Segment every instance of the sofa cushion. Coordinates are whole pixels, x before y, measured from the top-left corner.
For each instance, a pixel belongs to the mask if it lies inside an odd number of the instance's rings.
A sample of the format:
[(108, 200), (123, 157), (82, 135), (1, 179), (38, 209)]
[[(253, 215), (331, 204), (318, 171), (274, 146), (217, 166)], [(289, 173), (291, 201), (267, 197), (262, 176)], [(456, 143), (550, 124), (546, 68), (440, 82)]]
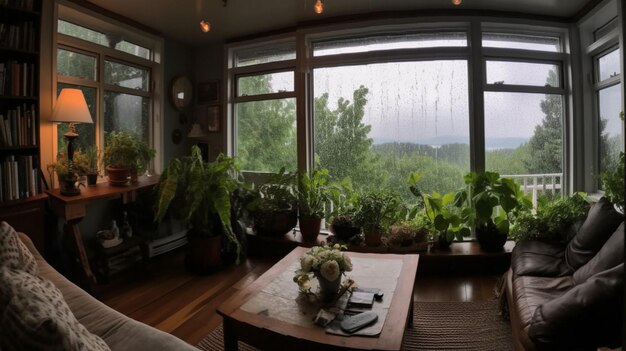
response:
[(614, 267), (624, 262), (624, 222), (623, 222), (602, 247), (599, 251), (591, 260), (581, 267), (573, 274), (573, 278), (576, 284), (582, 283), (592, 276), (598, 273)]
[(572, 350), (595, 349), (599, 346), (617, 347), (621, 341), (623, 301), (623, 275), (624, 263), (615, 267), (597, 274), (558, 297), (539, 306), (534, 313), (528, 332), (538, 350)]
[(558, 277), (554, 278), (550, 277), (519, 276), (520, 277), (513, 277), (513, 293), (514, 303), (512, 308), (516, 308), (520, 324), (520, 329), (523, 329), (529, 325), (535, 310), (538, 306), (559, 296), (570, 289), (574, 286), (571, 276)]
[(571, 269), (575, 271), (593, 258), (600, 249), (623, 220), (623, 215), (617, 212), (612, 205), (606, 198), (602, 197), (590, 210), (587, 217), (575, 236), (567, 245), (565, 254), (566, 262)]
[(517, 243), (512, 253), (511, 264), (512, 271), (515, 276), (529, 275), (543, 277), (553, 277), (569, 275), (573, 272), (565, 262), (565, 247), (534, 240), (525, 240)]
[(20, 269), (34, 275), (38, 273), (35, 258), (18, 237), (16, 231), (6, 222), (2, 221), (0, 224), (0, 267), (7, 267), (15, 269)]
[(7, 267), (0, 267), (0, 319), (0, 347), (4, 350), (68, 350), (72, 351), (105, 350), (110, 350), (107, 344), (99, 337), (90, 333), (85, 327), (78, 322), (65, 302), (61, 293), (50, 281), (30, 274), (24, 271)]
[(20, 238), (34, 255), (39, 268), (40, 276), (50, 280), (62, 293), (67, 304), (78, 321), (91, 332), (101, 337), (109, 346), (113, 350), (153, 351), (152, 350), (192, 351), (197, 349), (174, 336), (132, 319), (116, 311), (97, 300), (65, 278), (47, 263), (36, 250), (29, 238), (21, 233)]

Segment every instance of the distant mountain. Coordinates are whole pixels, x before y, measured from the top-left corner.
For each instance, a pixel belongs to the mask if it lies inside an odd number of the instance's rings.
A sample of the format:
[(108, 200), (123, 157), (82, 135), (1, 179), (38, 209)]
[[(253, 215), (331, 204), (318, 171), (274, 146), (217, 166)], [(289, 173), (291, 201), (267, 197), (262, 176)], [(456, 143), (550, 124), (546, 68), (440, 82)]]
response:
[[(522, 144), (528, 142), (529, 138), (515, 137), (495, 137), (495, 138), (486, 138), (486, 149), (514, 149), (518, 147)], [(469, 141), (467, 137), (459, 136), (439, 136), (435, 137), (429, 138), (419, 140), (419, 143), (405, 140), (399, 141), (401, 143), (427, 145), (434, 146), (450, 144), (469, 144)], [(398, 141), (388, 138), (374, 138), (373, 144), (376, 145), (398, 142)]]

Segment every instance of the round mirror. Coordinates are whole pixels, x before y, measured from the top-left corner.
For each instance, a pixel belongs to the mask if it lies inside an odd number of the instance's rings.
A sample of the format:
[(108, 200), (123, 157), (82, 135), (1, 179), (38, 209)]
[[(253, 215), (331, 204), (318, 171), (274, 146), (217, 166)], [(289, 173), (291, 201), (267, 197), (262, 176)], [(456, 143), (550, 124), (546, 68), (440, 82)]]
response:
[(182, 110), (186, 107), (190, 105), (192, 97), (192, 91), (193, 87), (190, 79), (185, 76), (180, 76), (173, 79), (170, 86), (170, 98), (173, 106), (178, 110)]

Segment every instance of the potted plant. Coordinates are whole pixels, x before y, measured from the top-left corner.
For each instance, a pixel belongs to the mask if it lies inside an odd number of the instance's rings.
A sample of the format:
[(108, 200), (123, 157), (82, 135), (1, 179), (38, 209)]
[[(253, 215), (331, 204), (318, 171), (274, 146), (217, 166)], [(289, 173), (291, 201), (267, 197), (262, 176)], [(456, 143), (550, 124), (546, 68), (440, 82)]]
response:
[(363, 228), (364, 240), (367, 246), (380, 246), (383, 234), (394, 221), (396, 212), (400, 205), (400, 200), (397, 195), (382, 191), (371, 191), (360, 196), (358, 209), (355, 218), (355, 222)]
[(148, 143), (136, 137), (134, 139), (135, 142), (136, 154), (135, 162), (131, 165), (130, 170), (130, 178), (131, 182), (136, 182), (138, 179), (138, 174), (143, 173), (147, 170), (149, 163), (156, 155), (156, 150), (150, 147)]
[(283, 167), (278, 173), (271, 175), (268, 181), (260, 186), (255, 193), (256, 198), (249, 203), (248, 210), (253, 220), (255, 232), (260, 235), (267, 236), (283, 236), (288, 232), (294, 228), (297, 222), (297, 210), (296, 173), (286, 172)]
[(330, 190), (332, 186), (327, 184), (328, 180), (328, 170), (324, 169), (316, 169), (312, 171), (310, 176), (305, 172), (298, 173), (297, 192), (299, 215), (299, 223), (300, 231), (305, 242), (316, 240), (320, 230), (322, 218), (324, 218), (326, 208), (330, 201)]
[(101, 154), (101, 150), (94, 146), (90, 146), (85, 152), (86, 164), (86, 168), (87, 184), (91, 186), (96, 184), (98, 176), (100, 172)]
[(234, 159), (220, 155), (215, 162), (205, 162), (198, 147), (193, 145), (190, 156), (173, 159), (163, 172), (159, 181), (155, 221), (161, 221), (169, 210), (174, 218), (180, 220), (191, 228), (188, 230), (189, 250), (186, 260), (188, 268), (194, 272), (203, 273), (211, 272), (222, 265), (222, 252), (234, 252), (238, 263), (241, 256), (240, 242), (233, 230), (231, 219), (232, 208), (231, 203), (231, 194), (239, 188), (241, 184), (234, 176), (237, 170)]
[[(79, 150), (75, 150), (72, 161), (73, 165), (73, 172), (76, 180), (79, 181), (78, 178), (87, 174), (88, 166), (88, 161), (86, 155)], [(60, 187), (63, 188), (66, 184), (63, 180), (65, 179), (68, 173), (68, 161), (67, 156), (61, 152), (57, 154), (57, 162), (54, 163), (54, 170), (57, 175)]]
[(360, 235), (361, 229), (355, 222), (355, 218), (358, 202), (358, 196), (353, 190), (350, 178), (346, 178), (330, 190), (331, 201), (333, 209), (330, 214), (330, 230), (340, 241), (348, 242)]
[(116, 186), (123, 186), (127, 184), (131, 169), (136, 163), (138, 153), (137, 151), (135, 138), (132, 134), (122, 131), (117, 132), (113, 131), (106, 134), (106, 145), (103, 156), (107, 174), (109, 178), (109, 184)]
[(530, 201), (525, 197), (517, 183), (510, 178), (501, 178), (497, 172), (487, 172), (480, 174), (471, 172), (464, 176), (465, 188), (456, 194), (455, 205), (462, 209), (463, 218), (466, 224), (476, 229), (476, 237), (480, 244), (482, 249), (488, 251), (500, 251), (507, 239), (510, 227), (517, 213), (532, 206)]
[(625, 204), (625, 190), (624, 186), (625, 166), (625, 155), (622, 151), (619, 156), (619, 162), (613, 171), (602, 173), (600, 176), (604, 189), (604, 195), (609, 201), (615, 205), (616, 210), (623, 214), (624, 214)]
[(429, 237), (432, 231), (436, 231), (436, 247), (440, 250), (448, 250), (452, 242), (456, 238), (461, 241), (464, 236), (469, 236), (470, 232), (468, 228), (464, 226), (459, 211), (452, 205), (456, 196), (452, 193), (448, 193), (442, 196), (439, 193), (427, 194), (422, 193), (418, 186), (418, 182), (421, 178), (420, 173), (416, 172), (411, 174), (408, 181), (410, 191), (417, 199), (417, 203), (409, 212), (409, 217), (412, 218), (420, 229), (418, 233), (420, 237)]
[(570, 196), (556, 199), (551, 201), (544, 198), (539, 199), (537, 208), (535, 212), (529, 210), (519, 213), (511, 227), (509, 237), (517, 241), (524, 240), (538, 240), (563, 245), (569, 240), (569, 236), (575, 234), (578, 225), (584, 221), (589, 208), (589, 204), (586, 199), (587, 194), (582, 192), (577, 192)]

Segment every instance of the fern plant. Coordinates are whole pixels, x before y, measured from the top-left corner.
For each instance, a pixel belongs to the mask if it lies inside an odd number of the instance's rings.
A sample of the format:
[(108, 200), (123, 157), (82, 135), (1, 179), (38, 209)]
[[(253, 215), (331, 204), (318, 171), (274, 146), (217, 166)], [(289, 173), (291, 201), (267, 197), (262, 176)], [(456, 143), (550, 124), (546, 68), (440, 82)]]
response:
[(188, 225), (198, 233), (208, 236), (224, 235), (228, 243), (234, 247), (238, 259), (241, 254), (241, 246), (233, 230), (231, 220), (231, 194), (241, 186), (241, 182), (234, 177), (238, 170), (233, 158), (220, 155), (215, 162), (205, 162), (198, 147), (193, 145), (190, 156), (173, 159), (161, 175), (158, 190), (155, 221), (161, 222), (168, 211), (176, 218)]

